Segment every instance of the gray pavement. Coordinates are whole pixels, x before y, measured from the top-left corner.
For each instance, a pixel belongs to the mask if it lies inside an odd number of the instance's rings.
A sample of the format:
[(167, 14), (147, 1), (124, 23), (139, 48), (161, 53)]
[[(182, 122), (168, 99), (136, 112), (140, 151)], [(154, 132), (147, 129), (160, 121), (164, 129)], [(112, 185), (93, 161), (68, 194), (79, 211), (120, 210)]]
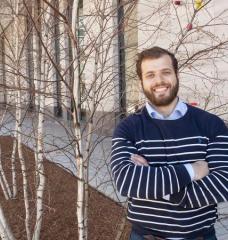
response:
[[(52, 161), (76, 175), (77, 171), (75, 161), (75, 156), (73, 140), (73, 130), (69, 123), (60, 122), (56, 119), (50, 119), (44, 121), (44, 156), (50, 161)], [(112, 182), (108, 164), (109, 166), (111, 147), (111, 136), (105, 137), (97, 133), (92, 135), (92, 144), (90, 149), (93, 149), (90, 159), (89, 168), (89, 184), (107, 196), (117, 201), (125, 202), (125, 200), (116, 192)], [(223, 203), (218, 205), (219, 218), (216, 225), (216, 229), (218, 240), (228, 240), (228, 203)], [(37, 121), (31, 117), (24, 119), (22, 126), (23, 131), (23, 140), (24, 144), (33, 149), (35, 148), (34, 133), (34, 123)], [(13, 115), (6, 114), (4, 118), (0, 117), (0, 134), (2, 135), (13, 136), (15, 127), (15, 121)], [(83, 146), (85, 146), (85, 142), (83, 142)]]

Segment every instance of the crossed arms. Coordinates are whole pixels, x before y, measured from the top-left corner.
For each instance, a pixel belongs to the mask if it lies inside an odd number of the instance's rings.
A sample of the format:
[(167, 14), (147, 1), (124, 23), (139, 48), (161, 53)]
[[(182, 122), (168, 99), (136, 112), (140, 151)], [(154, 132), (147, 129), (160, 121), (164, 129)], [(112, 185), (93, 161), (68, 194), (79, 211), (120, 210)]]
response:
[(111, 166), (112, 171), (117, 188), (121, 195), (131, 197), (146, 199), (165, 199), (168, 194), (169, 198), (169, 201), (177, 204), (185, 208), (195, 208), (226, 201), (228, 200), (228, 137), (227, 130), (225, 130), (224, 135), (218, 135), (208, 145), (207, 153), (205, 161), (199, 161), (191, 164), (195, 174), (192, 180), (186, 168), (183, 164), (154, 167), (149, 165), (145, 158), (139, 155), (137, 149), (131, 141), (122, 137), (113, 137), (113, 142)]

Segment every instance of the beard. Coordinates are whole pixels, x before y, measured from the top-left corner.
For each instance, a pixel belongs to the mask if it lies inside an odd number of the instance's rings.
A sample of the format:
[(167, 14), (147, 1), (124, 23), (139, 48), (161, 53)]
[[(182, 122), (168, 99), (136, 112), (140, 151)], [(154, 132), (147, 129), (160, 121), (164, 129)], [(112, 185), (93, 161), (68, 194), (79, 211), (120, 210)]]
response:
[[(169, 86), (170, 91), (168, 96), (164, 96), (158, 97), (154, 93), (153, 89), (155, 86), (154, 86), (149, 89), (145, 89), (143, 85), (142, 83), (142, 85), (143, 91), (148, 100), (155, 106), (159, 107), (164, 106), (166, 106), (172, 103), (177, 96), (177, 95), (179, 88), (179, 80), (177, 76), (177, 81), (175, 85), (173, 86)], [(168, 84), (160, 84), (159, 86), (166, 85)]]

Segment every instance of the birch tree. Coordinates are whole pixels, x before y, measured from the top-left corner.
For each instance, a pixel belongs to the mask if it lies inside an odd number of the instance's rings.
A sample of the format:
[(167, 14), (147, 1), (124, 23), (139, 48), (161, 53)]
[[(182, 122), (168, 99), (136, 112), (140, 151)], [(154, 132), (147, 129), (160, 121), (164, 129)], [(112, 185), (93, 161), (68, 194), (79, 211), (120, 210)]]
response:
[(15, 239), (8, 223), (5, 217), (1, 204), (0, 205), (0, 236), (2, 240), (13, 240)]
[(23, 154), (22, 145), (22, 108), (23, 110), (22, 103), (22, 93), (21, 89), (20, 68), (20, 55), (21, 51), (20, 50), (19, 39), (20, 37), (18, 29), (19, 29), (19, 0), (15, 0), (14, 4), (15, 8), (14, 29), (15, 33), (17, 33), (15, 36), (15, 60), (16, 58), (15, 65), (15, 85), (18, 90), (17, 89), (16, 96), (16, 132), (18, 133), (17, 138), (18, 153), (21, 166), (22, 173), (23, 179), (23, 192), (24, 196), (25, 214), (25, 226), (27, 237), (28, 240), (32, 239), (31, 238), (30, 215), (29, 199), (28, 182), (27, 171), (25, 161)]

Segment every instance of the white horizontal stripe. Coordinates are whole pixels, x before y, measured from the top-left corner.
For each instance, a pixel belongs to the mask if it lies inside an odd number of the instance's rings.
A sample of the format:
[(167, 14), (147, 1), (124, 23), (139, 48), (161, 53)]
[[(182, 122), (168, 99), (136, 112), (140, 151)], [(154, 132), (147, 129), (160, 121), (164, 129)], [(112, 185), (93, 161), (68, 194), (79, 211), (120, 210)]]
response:
[(169, 139), (159, 140), (161, 139), (155, 140), (141, 140), (136, 142), (136, 144), (139, 144), (143, 142), (145, 143), (149, 142), (147, 143), (154, 142), (169, 142), (173, 141), (177, 142), (175, 141), (180, 141), (194, 139), (204, 139), (209, 140), (209, 138), (201, 136), (197, 136), (193, 137), (189, 137), (176, 139)]
[(119, 152), (115, 154), (112, 155), (112, 159), (113, 158), (117, 155), (122, 154), (127, 154), (131, 155), (131, 153), (126, 151), (122, 151), (124, 152)]
[(227, 160), (221, 161), (219, 161), (215, 159), (216, 160), (210, 160), (209, 164), (210, 163), (224, 163), (228, 164), (228, 161)]
[(228, 138), (228, 136), (226, 135), (218, 135), (217, 138)]
[(209, 212), (208, 212), (198, 215), (192, 216), (194, 217), (182, 218), (175, 218), (172, 216), (164, 216), (151, 214), (143, 213), (142, 213), (131, 211), (129, 208), (128, 211), (129, 212), (133, 214), (138, 215), (149, 216), (161, 219), (169, 219), (177, 221), (181, 221), (188, 220), (196, 218), (201, 217), (208, 214), (209, 213), (215, 213), (216, 211), (217, 210), (213, 210)]
[(228, 145), (228, 142), (213, 142), (208, 144), (209, 145), (216, 145), (217, 144)]
[(151, 156), (156, 157), (163, 157), (164, 155), (164, 157), (168, 156), (166, 157), (173, 156), (185, 155), (196, 154), (206, 154), (206, 151), (197, 151), (195, 152), (186, 152), (182, 153), (168, 154), (143, 154), (144, 156), (153, 157)]
[(130, 161), (129, 163), (124, 165), (124, 166), (121, 167), (121, 169), (117, 169), (114, 171), (112, 171), (114, 176), (116, 175), (116, 171), (117, 172), (121, 171), (119, 172), (121, 173), (123, 169), (127, 166), (131, 166), (132, 164)]
[(228, 151), (228, 148), (211, 148), (206, 151), (214, 151), (212, 150), (221, 151)]
[(157, 165), (159, 163), (160, 165), (164, 165), (169, 164), (169, 165), (181, 163), (183, 164), (186, 163), (190, 163), (194, 162), (199, 161), (203, 161), (206, 159), (194, 159), (194, 161), (192, 159), (188, 160), (181, 160), (181, 159), (177, 161), (160, 162), (157, 161), (153, 162), (148, 162), (150, 166), (151, 165)]
[(171, 149), (180, 148), (194, 146), (207, 146), (207, 144), (184, 144), (186, 145), (174, 146), (168, 146), (164, 147), (166, 146), (156, 147), (142, 147), (138, 149), (139, 151), (142, 150), (148, 150), (146, 149), (150, 150), (163, 149)]
[(170, 230), (172, 231), (158, 229), (154, 228), (148, 228), (147, 226), (147, 229), (151, 229), (152, 230), (162, 232), (160, 231), (170, 233), (182, 234), (185, 233), (190, 233), (201, 230), (202, 229), (207, 228), (205, 229), (209, 228), (215, 224), (213, 223), (211, 224), (210, 225), (195, 229), (191, 231), (185, 231), (181, 230), (181, 232), (177, 231)]
[(112, 142), (113, 141), (125, 140), (126, 141), (128, 139), (122, 138), (112, 138)]
[[(216, 218), (216, 216), (211, 218), (204, 219), (204, 220), (199, 222), (187, 225), (179, 224), (172, 224), (160, 222), (156, 222), (144, 220), (137, 219), (131, 218), (128, 215), (128, 219), (139, 222), (149, 223), (157, 225), (176, 227), (183, 228), (192, 227), (208, 221), (211, 220), (217, 219)], [(160, 229), (160, 231), (163, 231), (163, 229)]]
[(120, 143), (122, 144), (122, 142), (114, 142), (116, 143), (112, 143), (112, 148), (115, 148), (113, 147)]
[(206, 158), (215, 157), (228, 157), (228, 155), (224, 154), (214, 154), (206, 156)]
[(124, 161), (124, 164), (131, 163), (129, 164), (133, 164), (132, 161), (128, 160), (125, 159), (125, 160), (120, 161), (120, 162), (112, 167), (111, 168), (113, 172), (116, 172), (116, 168), (118, 168)]
[(221, 169), (228, 168), (228, 166), (220, 166), (216, 167), (210, 168), (210, 170), (219, 169), (220, 169), (223, 168)]
[[(138, 201), (144, 201), (142, 202), (146, 201), (145, 202), (157, 203), (167, 205), (175, 206), (179, 206), (178, 202), (177, 204), (175, 203), (167, 202), (163, 201), (165, 202), (162, 201), (149, 199), (134, 198), (131, 199), (134, 199)], [(188, 212), (187, 210), (186, 212)]]
[(124, 148), (128, 149), (132, 149), (137, 150), (137, 148), (132, 146), (119, 146), (121, 147), (114, 148), (112, 151), (112, 153), (117, 150), (120, 149)]
[(117, 161), (118, 161), (122, 159), (129, 160), (129, 157), (123, 156), (125, 157), (121, 157), (116, 159), (111, 162), (111, 167), (113, 164), (114, 163)]
[(118, 145), (122, 145), (123, 143), (123, 141), (124, 141), (124, 144), (129, 143), (130, 144), (132, 144), (131, 141), (125, 141), (127, 140), (122, 140), (122, 141), (118, 141), (114, 143), (112, 143), (112, 147), (113, 149), (116, 145), (120, 144)]

